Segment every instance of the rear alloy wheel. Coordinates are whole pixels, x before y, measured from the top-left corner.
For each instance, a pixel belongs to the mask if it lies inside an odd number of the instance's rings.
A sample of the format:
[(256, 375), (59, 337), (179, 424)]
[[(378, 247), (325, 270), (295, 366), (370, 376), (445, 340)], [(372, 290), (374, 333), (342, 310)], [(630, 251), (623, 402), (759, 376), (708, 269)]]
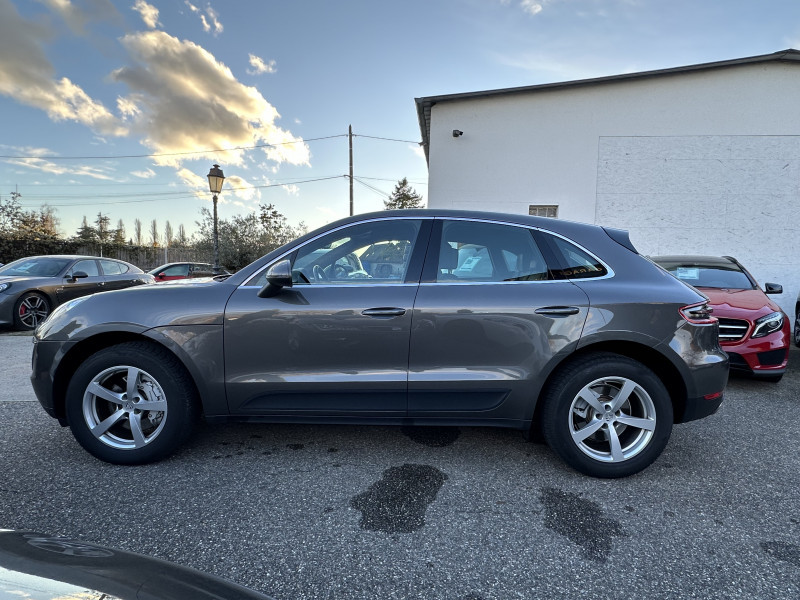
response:
[(14, 310), (14, 318), (16, 328), (22, 330), (32, 330), (45, 320), (50, 313), (50, 305), (47, 299), (38, 293), (31, 292), (23, 294), (17, 301)]
[(646, 366), (628, 357), (607, 353), (596, 353), (579, 359), (556, 375), (544, 399), (543, 428), (546, 441), (570, 466), (587, 475), (609, 478), (629, 476), (646, 468), (661, 454), (671, 434), (673, 414), (670, 398), (661, 380)]
[(193, 384), (185, 369), (174, 356), (163, 348), (147, 342), (131, 342), (100, 350), (78, 368), (68, 386), (66, 411), (68, 422), (75, 437), (84, 448), (99, 459), (116, 464), (141, 464), (159, 460), (167, 456), (188, 438), (195, 420), (196, 400)]

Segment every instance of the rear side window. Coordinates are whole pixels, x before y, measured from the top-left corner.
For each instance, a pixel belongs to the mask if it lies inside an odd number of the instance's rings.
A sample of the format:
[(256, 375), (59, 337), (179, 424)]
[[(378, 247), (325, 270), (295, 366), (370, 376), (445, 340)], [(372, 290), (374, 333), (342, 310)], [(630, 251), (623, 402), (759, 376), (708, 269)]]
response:
[(531, 281), (550, 279), (546, 262), (538, 248), (529, 229), (501, 224), (465, 221), (444, 221), (442, 228), (442, 236), (440, 245), (436, 277), (437, 282), (469, 281), (480, 282)]
[(556, 254), (557, 260), (561, 263), (560, 267), (553, 270), (554, 276), (558, 279), (581, 279), (601, 277), (608, 274), (607, 268), (599, 260), (565, 239), (554, 236), (547, 235)]
[(121, 263), (115, 261), (107, 260), (101, 260), (100, 262), (104, 274), (109, 275), (115, 275), (124, 273), (128, 271), (128, 267)]

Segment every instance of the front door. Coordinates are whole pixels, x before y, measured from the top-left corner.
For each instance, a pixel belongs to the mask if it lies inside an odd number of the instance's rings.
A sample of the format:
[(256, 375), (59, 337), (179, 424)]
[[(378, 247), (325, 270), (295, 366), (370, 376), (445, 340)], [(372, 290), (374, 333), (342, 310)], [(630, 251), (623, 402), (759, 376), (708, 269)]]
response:
[[(84, 259), (76, 262), (67, 272), (64, 277), (62, 286), (56, 289), (56, 293), (57, 299), (60, 304), (75, 298), (99, 292), (104, 290), (105, 281), (99, 270), (96, 260), (92, 259)], [(80, 272), (85, 273), (88, 277), (73, 279), (73, 273)]]
[[(265, 283), (265, 271), (235, 291), (227, 304), (225, 316), (225, 362), (227, 398), (232, 415), (325, 415), (402, 416), (406, 413), (408, 352), (411, 318), (429, 227), (421, 219), (379, 220), (353, 224), (306, 243), (289, 255), (293, 262), (293, 287), (285, 287), (275, 297), (259, 298), (258, 291)], [(401, 265), (396, 271), (372, 274), (359, 258), (376, 243), (395, 244)]]

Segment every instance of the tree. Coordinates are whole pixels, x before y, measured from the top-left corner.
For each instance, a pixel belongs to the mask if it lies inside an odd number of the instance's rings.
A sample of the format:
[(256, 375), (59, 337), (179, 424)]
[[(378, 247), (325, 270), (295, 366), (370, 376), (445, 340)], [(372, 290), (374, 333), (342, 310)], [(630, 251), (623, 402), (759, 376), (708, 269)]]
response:
[(160, 244), (160, 237), (158, 231), (157, 220), (153, 219), (150, 226), (150, 239), (152, 247), (158, 247)]
[(0, 234), (5, 235), (10, 235), (16, 231), (19, 221), (22, 216), (22, 211), (19, 205), (18, 199), (21, 195), (12, 191), (10, 200), (4, 200), (0, 199)]
[(55, 209), (45, 204), (38, 210), (25, 211), (21, 212), (17, 224), (16, 231), (16, 235), (24, 239), (54, 239), (58, 237), (58, 228), (59, 220), (55, 215)]
[(117, 225), (114, 235), (112, 240), (114, 244), (121, 244), (119, 245), (125, 244), (125, 235), (126, 235), (124, 223), (123, 223), (122, 219), (119, 219)]
[(166, 221), (164, 232), (164, 245), (167, 247), (171, 247), (173, 244), (173, 230), (171, 225), (169, 221)]
[(384, 201), (385, 210), (399, 209), (424, 208), (423, 197), (414, 190), (409, 184), (405, 177), (398, 182), (388, 200)]
[(188, 244), (188, 240), (184, 226), (180, 223), (177, 233), (175, 242), (177, 246), (182, 247), (186, 247)]
[(107, 215), (103, 215), (102, 212), (98, 212), (94, 223), (96, 227), (95, 229), (97, 237), (99, 240), (101, 245), (107, 243), (111, 238), (113, 234), (112, 230), (110, 228), (110, 219)]
[(84, 216), (81, 227), (77, 231), (74, 237), (77, 241), (88, 243), (94, 243), (98, 241), (98, 235), (96, 229), (88, 224), (87, 216)]
[(136, 246), (143, 246), (142, 225), (140, 218), (136, 218), (134, 224), (134, 235), (133, 240)]

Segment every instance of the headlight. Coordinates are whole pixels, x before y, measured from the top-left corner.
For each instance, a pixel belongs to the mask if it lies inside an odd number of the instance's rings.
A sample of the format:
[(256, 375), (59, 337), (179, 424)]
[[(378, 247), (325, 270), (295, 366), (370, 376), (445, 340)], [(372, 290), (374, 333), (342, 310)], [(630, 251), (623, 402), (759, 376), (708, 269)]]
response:
[(781, 329), (784, 321), (784, 316), (782, 312), (775, 312), (761, 317), (755, 321), (755, 327), (751, 338), (763, 337)]
[(11, 284), (9, 283), (0, 283), (0, 292), (3, 292), (11, 287)]

